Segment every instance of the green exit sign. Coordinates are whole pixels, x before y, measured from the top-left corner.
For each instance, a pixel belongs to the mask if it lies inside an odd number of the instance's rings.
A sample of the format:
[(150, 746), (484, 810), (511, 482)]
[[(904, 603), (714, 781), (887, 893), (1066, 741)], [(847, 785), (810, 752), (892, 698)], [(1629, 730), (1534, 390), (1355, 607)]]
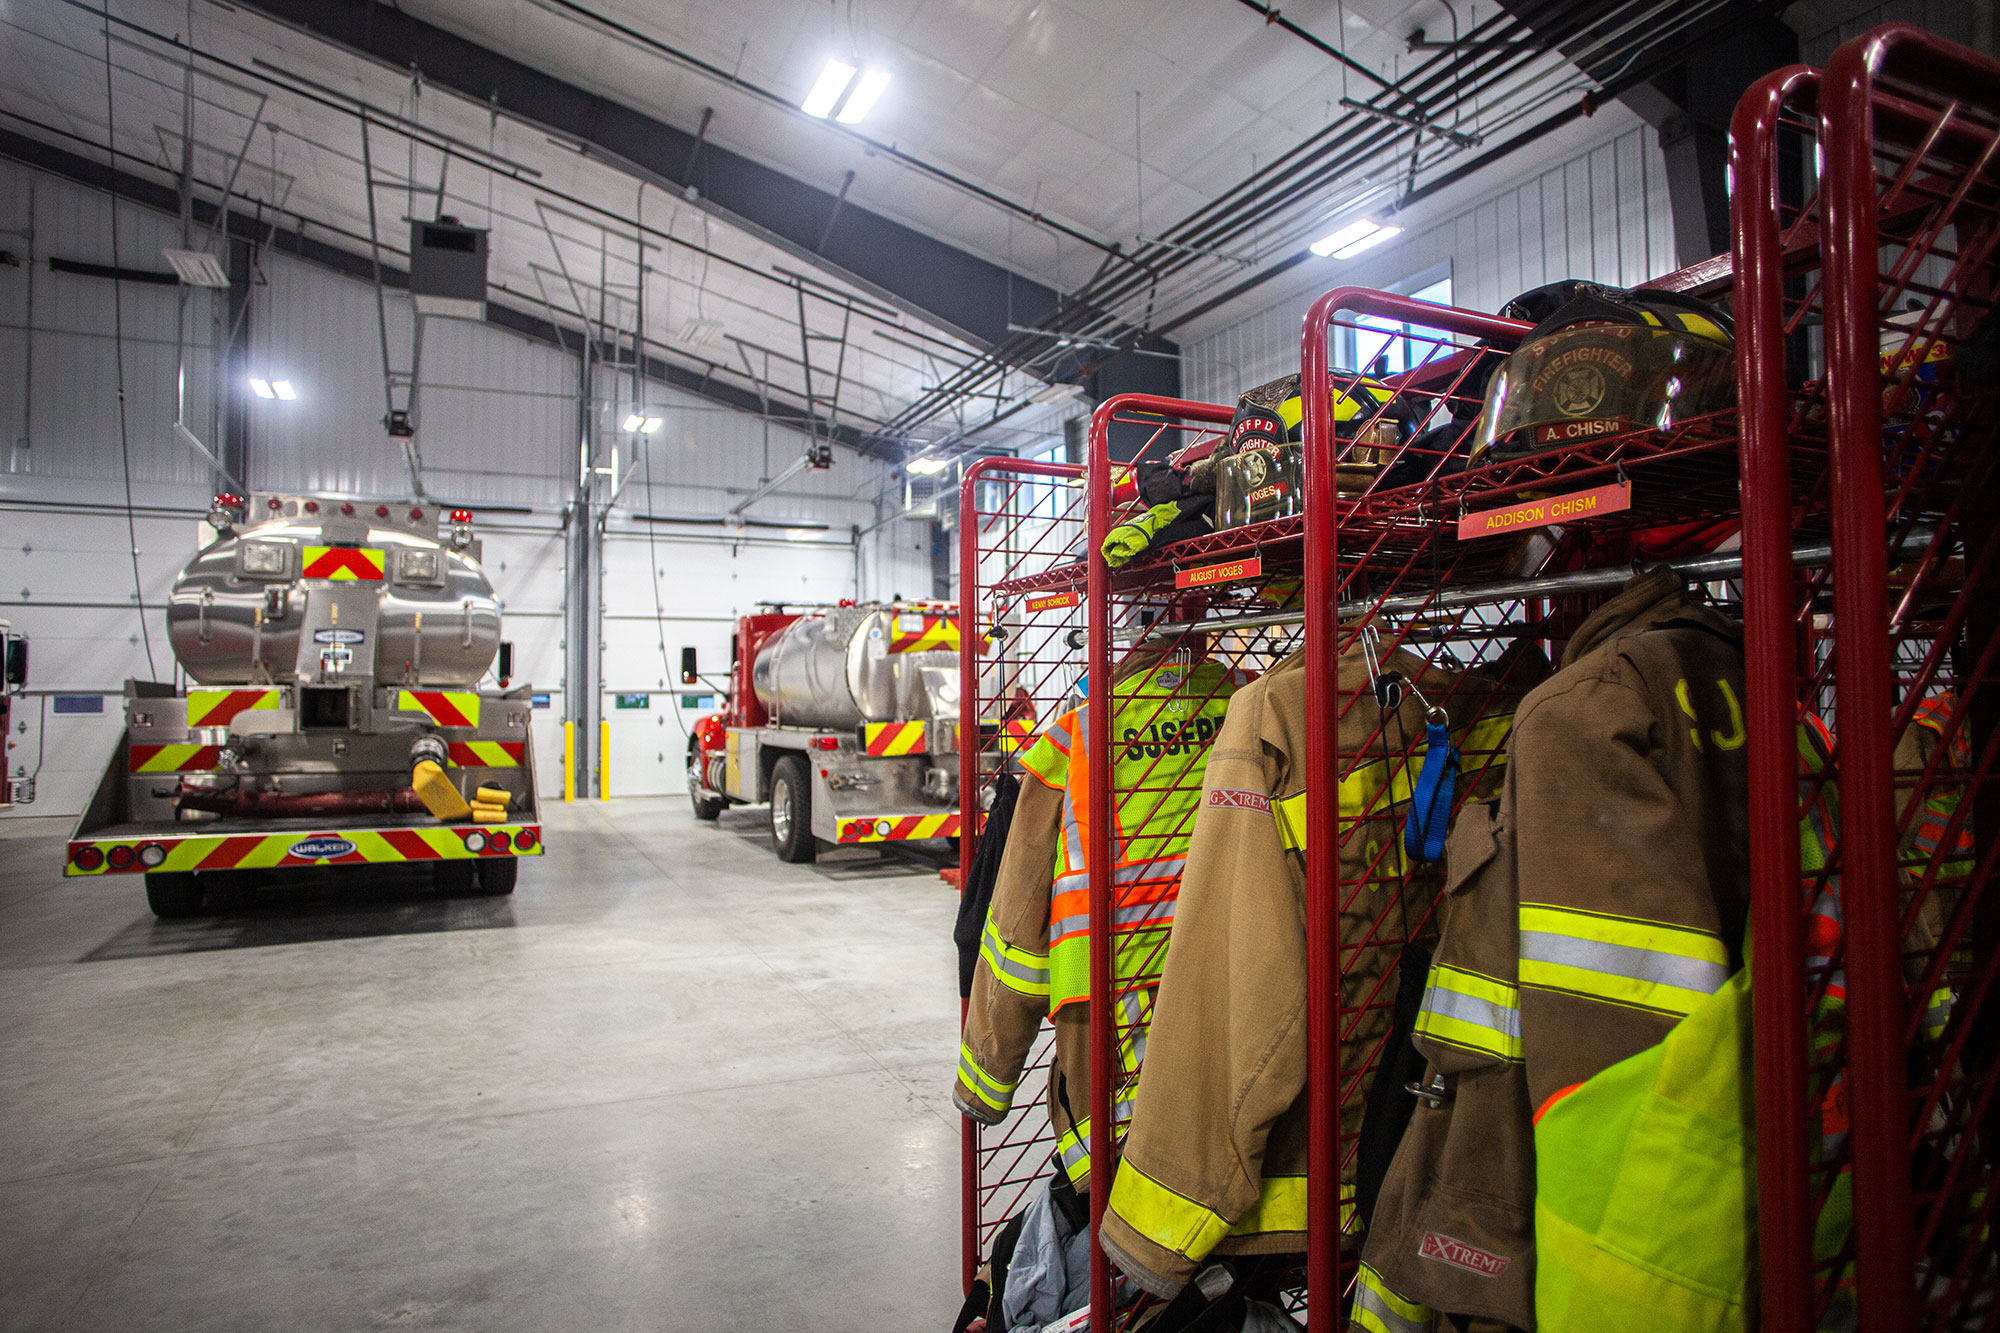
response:
[(646, 694), (617, 694), (615, 698), (615, 707), (620, 710), (631, 709), (650, 709), (650, 696)]

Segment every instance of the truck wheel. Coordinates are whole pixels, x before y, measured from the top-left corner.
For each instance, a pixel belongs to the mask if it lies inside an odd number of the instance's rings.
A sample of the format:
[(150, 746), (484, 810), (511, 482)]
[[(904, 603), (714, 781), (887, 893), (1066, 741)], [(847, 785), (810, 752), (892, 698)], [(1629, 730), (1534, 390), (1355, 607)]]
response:
[(787, 755), (779, 760), (774, 768), (770, 798), (770, 826), (775, 849), (780, 860), (793, 863), (813, 862), (817, 853), (817, 842), (811, 831), (810, 792), (806, 762), (796, 755)]
[(519, 861), (511, 856), (481, 860), (478, 864), (479, 876), (479, 893), (486, 896), (503, 896), (512, 894), (516, 886)]
[(193, 872), (150, 872), (145, 875), (148, 906), (156, 916), (163, 919), (182, 918), (199, 914), (204, 904), (204, 889), (198, 876)]
[(694, 815), (699, 820), (715, 822), (728, 803), (725, 797), (706, 797), (702, 796), (703, 780), (702, 763), (697, 746), (691, 742), (689, 749), (687, 783)]
[(476, 892), (479, 867), (474, 861), (467, 859), (440, 860), (433, 868), (434, 889), (443, 896), (463, 896)]

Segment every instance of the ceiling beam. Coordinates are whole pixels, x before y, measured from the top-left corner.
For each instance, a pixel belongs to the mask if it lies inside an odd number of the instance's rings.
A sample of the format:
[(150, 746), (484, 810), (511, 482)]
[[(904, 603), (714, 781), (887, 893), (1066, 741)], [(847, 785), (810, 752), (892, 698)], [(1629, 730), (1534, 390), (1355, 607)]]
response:
[[(901, 455), (853, 426), (829, 422), (792, 404), (771, 400), (767, 405), (754, 390), (716, 379), (714, 375), (647, 353), (646, 374), (650, 382), (666, 384), (713, 403), (801, 431), (814, 431), (860, 453), (890, 459)], [(93, 189), (115, 192), (121, 199), (173, 216), (179, 215), (179, 196), (173, 187), (11, 130), (0, 129), (0, 155)], [(305, 227), (279, 228), (273, 220), (231, 209), (226, 232), (231, 238), (266, 247), (371, 284), (375, 270), (367, 256), (306, 234)], [(488, 299), (486, 322), (538, 342), (580, 354), (584, 333), (559, 326), (540, 315)], [(384, 264), (381, 271), (384, 284), (397, 289), (407, 288), (407, 271)], [(216, 209), (208, 200), (194, 200), (195, 222), (212, 227)], [(601, 347), (602, 355), (611, 356), (610, 347)]]
[(683, 195), (692, 186), (704, 207), (808, 262), (828, 268), (909, 312), (988, 347), (1005, 341), (1010, 308), (1015, 322), (1037, 322), (1055, 310), (1059, 293), (931, 236), (702, 138), (419, 20), (379, 0), (239, 0), (240, 6), (321, 38), (404, 74), (414, 68), (429, 82), (579, 144), (603, 159)]

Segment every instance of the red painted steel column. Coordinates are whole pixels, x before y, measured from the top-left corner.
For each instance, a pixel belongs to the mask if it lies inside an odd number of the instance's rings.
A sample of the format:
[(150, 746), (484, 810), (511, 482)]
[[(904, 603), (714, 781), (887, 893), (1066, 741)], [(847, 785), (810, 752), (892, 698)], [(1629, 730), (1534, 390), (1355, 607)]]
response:
[(1762, 1333), (1809, 1333), (1813, 1326), (1811, 1202), (1806, 1135), (1808, 1117), (1803, 919), (1798, 834), (1796, 595), (1791, 553), (1790, 440), (1791, 397), (1785, 378), (1785, 325), (1776, 129), (1787, 103), (1809, 102), (1817, 86), (1817, 71), (1792, 65), (1755, 82), (1738, 103), (1731, 127), (1732, 233), (1739, 408), (1751, 866), (1759, 1233)]
[(1846, 936), (1857, 1297), (1863, 1326), (1871, 1333), (1908, 1333), (1915, 1327), (1911, 1196), (1907, 1165), (1908, 1112), (1902, 1044), (1902, 980), (1894, 866), (1891, 713), (1879, 372), (1878, 243), (1871, 97), (1873, 73), (1882, 56), (1880, 33), (1844, 45), (1829, 63), (1820, 92), (1828, 163), (1822, 195), (1827, 232), (1824, 256), (1834, 552), (1835, 668), (1841, 814), (1840, 859)]

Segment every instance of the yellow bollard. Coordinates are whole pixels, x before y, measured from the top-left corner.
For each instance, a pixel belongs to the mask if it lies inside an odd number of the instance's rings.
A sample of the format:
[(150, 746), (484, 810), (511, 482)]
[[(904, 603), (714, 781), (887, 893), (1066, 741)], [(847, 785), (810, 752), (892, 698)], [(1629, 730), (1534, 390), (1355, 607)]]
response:
[(564, 724), (563, 789), (563, 798), (566, 803), (573, 803), (575, 799), (575, 723), (567, 720)]
[(599, 782), (600, 799), (608, 801), (611, 796), (609, 753), (611, 732), (608, 720), (600, 720)]

